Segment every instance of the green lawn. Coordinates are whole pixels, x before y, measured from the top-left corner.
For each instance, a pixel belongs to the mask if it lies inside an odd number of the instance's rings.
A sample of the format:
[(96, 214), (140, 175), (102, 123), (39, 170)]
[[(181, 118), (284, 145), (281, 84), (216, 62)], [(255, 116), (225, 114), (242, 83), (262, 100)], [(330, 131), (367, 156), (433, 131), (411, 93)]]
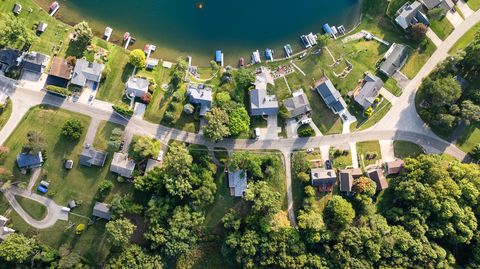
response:
[(399, 8), (405, 4), (409, 0), (391, 0), (388, 6), (387, 13), (389, 17), (394, 18), (395, 18), (395, 14)]
[[(379, 159), (380, 161), (381, 157), (380, 145), (378, 141), (369, 141), (367, 142), (360, 142), (356, 144), (357, 148), (357, 154), (359, 155), (360, 159), (360, 163), (364, 169), (367, 165), (375, 164)], [(376, 153), (376, 158), (374, 158), (369, 160), (368, 161), (366, 157), (367, 153)]]
[(476, 34), (480, 31), (480, 23), (477, 23), (476, 25), (469, 30), (456, 42), (454, 46), (450, 49), (449, 54), (453, 55), (457, 54), (460, 50), (462, 50), (468, 46), (474, 39)]
[(439, 20), (433, 19), (431, 21), (430, 27), (437, 35), (441, 40), (445, 40), (450, 34), (454, 29), (453, 25), (450, 23), (446, 16), (443, 17), (443, 18)]
[(225, 148), (219, 147), (215, 147), (214, 150), (214, 154), (217, 160), (224, 164), (225, 164), (229, 161), (229, 157), (228, 152)]
[(477, 145), (480, 144), (480, 124), (478, 123), (474, 123), (467, 127), (466, 129), (457, 141), (457, 145), (458, 145), (460, 149), (468, 153), (469, 152)]
[(44, 205), (37, 202), (33, 200), (19, 196), (15, 196), (15, 197), (18, 202), (27, 213), (34, 219), (39, 220), (43, 220), (47, 214), (47, 209)]
[(382, 78), (384, 81), (384, 88), (386, 89), (394, 95), (398, 97), (401, 96), (402, 92), (402, 90), (397, 84), (396, 80), (395, 80), (392, 78), (388, 78), (382, 77)]
[(346, 154), (339, 154), (335, 154), (335, 150), (336, 149), (332, 148), (330, 150), (330, 161), (331, 159), (335, 168), (342, 169), (352, 165), (352, 158), (351, 151), (349, 150), (346, 151)]
[(11, 115), (13, 106), (11, 100), (8, 100), (4, 108), (3, 109), (0, 113), (0, 129), (6, 124)]
[(124, 126), (122, 125), (117, 124), (105, 121), (102, 121), (97, 129), (96, 138), (93, 144), (94, 148), (101, 150), (109, 150), (108, 143), (110, 140), (110, 136), (112, 135), (112, 131), (116, 128), (118, 128), (122, 130), (124, 130)]
[(351, 125), (352, 132), (354, 130), (363, 130), (371, 127), (377, 123), (385, 116), (392, 106), (389, 100), (383, 99), (374, 111), (370, 117), (366, 117), (363, 112), (363, 108), (356, 104), (351, 105), (349, 110), (352, 114), (356, 116), (357, 121)]
[(394, 141), (394, 151), (395, 157), (402, 159), (407, 158), (414, 158), (424, 153), (424, 151), (422, 147), (414, 143), (406, 141)]
[(468, 0), (467, 3), (470, 8), (475, 11), (479, 9), (480, 9), (480, 0)]
[(413, 50), (410, 55), (405, 65), (401, 70), (408, 78), (412, 79), (418, 72), (423, 66), (434, 52), (436, 50), (436, 46), (427, 37), (419, 47)]

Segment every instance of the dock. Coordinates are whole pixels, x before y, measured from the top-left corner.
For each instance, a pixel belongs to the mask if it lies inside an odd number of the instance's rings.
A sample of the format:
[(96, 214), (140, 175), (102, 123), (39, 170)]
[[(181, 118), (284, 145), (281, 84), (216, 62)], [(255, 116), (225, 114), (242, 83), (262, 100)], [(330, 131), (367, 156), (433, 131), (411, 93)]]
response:
[(59, 2), (55, 1), (50, 5), (49, 10), (49, 16), (53, 16), (57, 13), (60, 8)]
[(106, 27), (104, 33), (103, 39), (107, 41), (108, 42), (110, 38), (113, 31), (113, 29), (109, 27)]

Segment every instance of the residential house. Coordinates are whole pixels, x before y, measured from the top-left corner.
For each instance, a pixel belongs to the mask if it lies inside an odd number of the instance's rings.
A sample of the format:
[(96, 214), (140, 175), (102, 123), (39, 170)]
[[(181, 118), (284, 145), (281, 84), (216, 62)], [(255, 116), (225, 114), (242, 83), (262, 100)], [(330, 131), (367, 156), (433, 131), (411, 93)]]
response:
[(7, 71), (7, 69), (11, 67), (20, 66), (22, 53), (21, 51), (14, 49), (6, 48), (0, 50), (0, 71)]
[(16, 231), (6, 226), (6, 224), (8, 221), (9, 220), (5, 217), (0, 215), (0, 242), (4, 240), (6, 237), (15, 232)]
[(132, 178), (132, 175), (136, 164), (133, 160), (129, 158), (127, 153), (117, 152), (115, 154), (114, 152), (112, 163), (111, 161), (110, 171), (119, 175), (126, 178)]
[(277, 100), (275, 95), (269, 95), (267, 89), (269, 85), (274, 85), (274, 80), (269, 69), (265, 67), (261, 67), (256, 74), (256, 79), (254, 83), (255, 88), (249, 92), (250, 102), (250, 116), (277, 116), (279, 108), (279, 104)]
[(373, 105), (381, 90), (384, 84), (384, 82), (378, 77), (367, 72), (360, 87), (354, 93), (354, 100), (361, 106), (365, 109), (367, 109)]
[(24, 73), (26, 71), (33, 73), (37, 75), (41, 75), (44, 71), (49, 61), (49, 56), (36, 52), (30, 52), (23, 55), (22, 67)]
[(18, 154), (16, 158), (17, 164), (20, 170), (21, 169), (28, 169), (41, 167), (43, 163), (43, 157), (41, 152), (33, 153), (29, 153), (23, 152), (25, 153)]
[(452, 0), (421, 0), (422, 4), (429, 10), (436, 8), (441, 8), (447, 12), (454, 10), (455, 5)]
[(379, 68), (379, 71), (388, 76), (392, 76), (404, 66), (407, 61), (409, 53), (409, 50), (407, 46), (400, 44), (394, 43), (385, 54), (384, 59), (382, 63)]
[(66, 60), (63, 58), (58, 57), (54, 57), (51, 66), (46, 82), (47, 85), (53, 85), (66, 88), (72, 76), (72, 70), (73, 70), (72, 66), (68, 64)]
[(340, 191), (346, 193), (346, 195), (351, 195), (352, 191), (353, 181), (363, 175), (362, 170), (358, 168), (354, 169), (344, 169), (339, 171)]
[(422, 4), (418, 1), (414, 1), (411, 5), (409, 2), (406, 3), (397, 11), (395, 20), (397, 24), (401, 26), (403, 29), (407, 29), (411, 26), (417, 23), (422, 23), (429, 27), (430, 22), (424, 12)]
[(142, 97), (149, 92), (148, 91), (148, 90), (150, 83), (147, 79), (134, 77), (130, 77), (126, 83), (126, 86), (125, 95), (129, 97)]
[(96, 202), (94, 206), (92, 214), (93, 216), (107, 220), (110, 220), (111, 218), (110, 210), (109, 205), (108, 205), (104, 203)]
[(89, 62), (83, 59), (77, 59), (76, 63), (71, 80), (71, 84), (81, 87), (87, 87), (91, 88), (95, 90), (98, 86), (98, 83), (100, 83), (104, 66), (105, 65), (94, 62)]
[(384, 175), (383, 171), (380, 169), (375, 169), (367, 172), (370, 179), (376, 183), (376, 189), (377, 191), (381, 191), (387, 189), (388, 187), (388, 183), (385, 176)]
[(326, 104), (328, 108), (332, 110), (336, 114), (341, 114), (347, 107), (347, 106), (339, 91), (335, 87), (331, 81), (331, 80), (326, 77), (316, 82), (314, 86), (315, 89), (320, 95)]
[(108, 153), (103, 151), (99, 151), (93, 148), (87, 147), (86, 146), (80, 154), (79, 163), (82, 165), (90, 167), (92, 166), (96, 166), (103, 167), (105, 163)]
[(205, 115), (211, 108), (213, 97), (212, 93), (212, 89), (202, 84), (188, 84), (187, 89), (187, 95), (189, 98), (190, 103), (197, 105), (200, 107), (199, 115), (201, 116), (205, 116)]
[(397, 175), (403, 171), (404, 165), (404, 161), (402, 160), (394, 160), (396, 161), (386, 162), (386, 165), (387, 175)]
[(313, 169), (311, 169), (311, 182), (312, 186), (318, 188), (319, 193), (320, 192), (328, 192), (332, 191), (335, 184), (336, 184), (337, 178), (335, 170), (331, 169), (317, 168)]
[(248, 186), (247, 183), (247, 172), (244, 170), (238, 170), (234, 172), (228, 172), (228, 184), (229, 182), (230, 195), (236, 197), (243, 197), (246, 190)]
[(288, 112), (289, 112), (290, 118), (295, 118), (304, 115), (308, 113), (312, 110), (308, 99), (306, 95), (303, 90), (304, 89), (300, 89), (292, 93), (292, 97), (284, 100), (283, 103)]

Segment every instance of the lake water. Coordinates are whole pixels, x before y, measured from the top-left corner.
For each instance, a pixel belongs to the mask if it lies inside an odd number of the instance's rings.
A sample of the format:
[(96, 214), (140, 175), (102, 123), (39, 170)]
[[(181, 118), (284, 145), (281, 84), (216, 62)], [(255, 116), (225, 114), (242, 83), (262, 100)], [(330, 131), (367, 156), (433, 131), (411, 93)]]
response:
[[(358, 22), (361, 10), (361, 0), (216, 0), (60, 0), (62, 6), (58, 15), (64, 21), (72, 23), (85, 19), (90, 22), (98, 34), (102, 33), (106, 26), (113, 27), (115, 35), (113, 41), (119, 40), (125, 31), (130, 32), (137, 40), (137, 46), (143, 47), (146, 42), (157, 45), (158, 50), (156, 54), (168, 59), (173, 59), (180, 55), (192, 55), (195, 61), (206, 62), (214, 57), (215, 50), (220, 49), (224, 52), (227, 63), (237, 62), (239, 56), (248, 57), (252, 51), (258, 49), (263, 52), (265, 48), (274, 48), (277, 57), (284, 56), (282, 48), (287, 42), (299, 50), (299, 36), (311, 32), (321, 32), (322, 25), (327, 22), (331, 25), (343, 25), (348, 29)], [(39, 0), (44, 7), (48, 1)]]

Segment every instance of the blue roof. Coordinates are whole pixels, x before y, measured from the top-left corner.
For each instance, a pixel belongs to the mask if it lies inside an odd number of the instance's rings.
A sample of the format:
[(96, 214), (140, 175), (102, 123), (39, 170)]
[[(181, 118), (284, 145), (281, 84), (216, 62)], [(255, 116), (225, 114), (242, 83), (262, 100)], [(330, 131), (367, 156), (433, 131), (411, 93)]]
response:
[(329, 24), (327, 23), (322, 26), (324, 27), (322, 27), (325, 32), (329, 34), (333, 34), (333, 32)]
[(221, 50), (217, 50), (216, 53), (215, 61), (217, 62), (221, 62), (222, 60), (222, 54)]
[(34, 154), (24, 153), (18, 154), (16, 158), (17, 160), (17, 164), (20, 169), (24, 169), (40, 167), (41, 166), (43, 162), (43, 158), (41, 152), (39, 152)]
[(40, 192), (43, 193), (47, 193), (48, 189), (42, 186), (40, 186), (36, 189)]

